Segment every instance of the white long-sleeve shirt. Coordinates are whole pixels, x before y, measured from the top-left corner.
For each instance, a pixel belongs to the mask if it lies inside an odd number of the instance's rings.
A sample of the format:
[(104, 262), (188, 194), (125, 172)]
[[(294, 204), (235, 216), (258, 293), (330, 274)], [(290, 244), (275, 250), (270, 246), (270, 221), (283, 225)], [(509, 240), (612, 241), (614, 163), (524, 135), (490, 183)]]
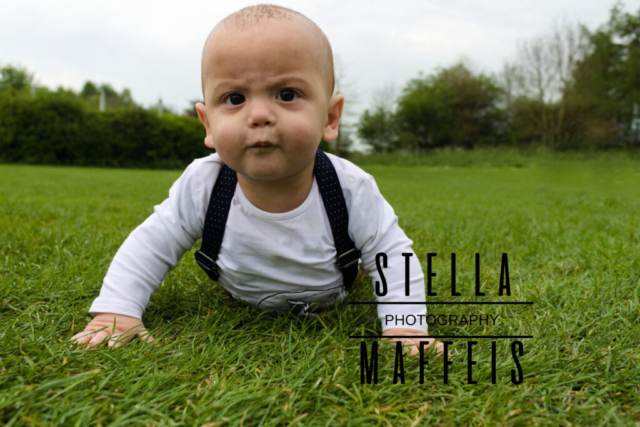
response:
[[(238, 184), (232, 201), (218, 260), (221, 285), (235, 297), (259, 309), (272, 309), (291, 295), (303, 301), (324, 299), (341, 288), (343, 277), (336, 262), (336, 251), (328, 219), (315, 178), (312, 187), (305, 201), (294, 210), (284, 213), (271, 213), (260, 210), (249, 201)], [(202, 235), (210, 195), (223, 163), (217, 154), (194, 160), (169, 190), (169, 197), (154, 208), (154, 213), (131, 233), (117, 252), (106, 275), (98, 298), (94, 300), (89, 310), (91, 315), (108, 312), (141, 318), (150, 298), (156, 291), (166, 275)], [(392, 208), (380, 193), (372, 176), (347, 160), (327, 154), (335, 168), (342, 188), (349, 216), (348, 234), (360, 252), (364, 268), (368, 270), (374, 284), (380, 279), (376, 264), (376, 254), (382, 252), (387, 255), (388, 267), (383, 270), (388, 289), (386, 296), (376, 296), (379, 302), (402, 301), (425, 301), (424, 275), (416, 255), (410, 256), (410, 296), (405, 296), (405, 259), (401, 253), (412, 253), (412, 242), (404, 233)], [(378, 305), (378, 314), (384, 330), (393, 327), (407, 327), (427, 332), (426, 321), (410, 326), (385, 322), (385, 316), (426, 316), (426, 305)], [(343, 299), (344, 293), (339, 290), (337, 299)]]

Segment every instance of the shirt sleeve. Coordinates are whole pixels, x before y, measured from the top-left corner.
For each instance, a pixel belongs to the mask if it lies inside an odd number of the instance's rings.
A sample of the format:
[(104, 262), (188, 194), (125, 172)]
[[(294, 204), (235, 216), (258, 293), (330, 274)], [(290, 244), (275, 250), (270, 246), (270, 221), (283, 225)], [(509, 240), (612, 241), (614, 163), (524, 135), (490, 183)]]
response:
[[(413, 242), (408, 238), (398, 224), (398, 219), (393, 209), (381, 194), (372, 176), (368, 175), (359, 189), (350, 213), (349, 225), (355, 245), (360, 248), (362, 261), (372, 280), (374, 295), (376, 280), (382, 282), (376, 264), (376, 255), (383, 252), (387, 257), (387, 268), (381, 268), (387, 284), (387, 294), (383, 296), (376, 296), (378, 302), (426, 302), (424, 277), (419, 260), (412, 249)], [(428, 333), (426, 317), (426, 304), (405, 305), (378, 305), (378, 316), (381, 322), (383, 331), (390, 328), (408, 328)], [(409, 254), (409, 297), (405, 293), (405, 268), (406, 258), (402, 253)], [(384, 266), (382, 258), (379, 265)]]
[(202, 222), (198, 215), (195, 195), (198, 185), (196, 171), (198, 165), (194, 162), (189, 166), (178, 180), (171, 187), (168, 198), (154, 208), (154, 213), (150, 216), (129, 235), (117, 252), (108, 270), (98, 297), (92, 303), (89, 312), (92, 316), (106, 312), (127, 315), (141, 319), (151, 296), (156, 292), (167, 273), (176, 266), (177, 262), (185, 252), (191, 249), (194, 244), (202, 236)]

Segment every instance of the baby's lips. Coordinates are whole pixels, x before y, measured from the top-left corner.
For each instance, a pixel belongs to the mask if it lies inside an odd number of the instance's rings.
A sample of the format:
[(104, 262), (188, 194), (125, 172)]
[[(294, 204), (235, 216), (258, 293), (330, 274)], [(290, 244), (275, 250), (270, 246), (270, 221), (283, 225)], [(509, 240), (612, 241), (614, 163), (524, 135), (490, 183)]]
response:
[(260, 141), (251, 145), (252, 148), (264, 148), (273, 146), (274, 144), (271, 143), (267, 141)]

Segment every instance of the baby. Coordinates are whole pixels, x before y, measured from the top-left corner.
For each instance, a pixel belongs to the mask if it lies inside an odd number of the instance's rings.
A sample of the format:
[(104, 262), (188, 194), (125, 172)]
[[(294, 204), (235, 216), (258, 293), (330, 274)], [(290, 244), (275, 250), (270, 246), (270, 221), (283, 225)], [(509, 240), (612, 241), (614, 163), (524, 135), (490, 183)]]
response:
[[(154, 208), (154, 213), (130, 234), (117, 253), (106, 275), (100, 294), (89, 309), (93, 319), (82, 332), (70, 338), (86, 349), (104, 342), (117, 347), (136, 337), (149, 342), (154, 340), (140, 321), (147, 304), (167, 274), (202, 235), (211, 193), (222, 169), (225, 164), (237, 178), (216, 263), (221, 285), (235, 298), (258, 310), (286, 311), (294, 304), (316, 303), (329, 307), (346, 296), (343, 273), (339, 267), (332, 229), (314, 171), (319, 142), (336, 140), (344, 102), (343, 94), (334, 95), (333, 53), (327, 38), (316, 24), (301, 14), (278, 6), (260, 5), (245, 8), (227, 17), (212, 30), (205, 44), (202, 59), (202, 86), (204, 102), (195, 106), (206, 131), (205, 144), (217, 152), (208, 157), (195, 160), (170, 189), (168, 199)], [(336, 172), (348, 211), (348, 233), (374, 283), (383, 281), (376, 267), (376, 255), (387, 254), (387, 268), (383, 270), (388, 293), (377, 297), (379, 302), (425, 301), (424, 278), (419, 261), (411, 249), (412, 243), (400, 228), (393, 210), (380, 193), (372, 176), (346, 160), (326, 154)], [(411, 346), (411, 354), (417, 354), (420, 340), (427, 341), (441, 354), (441, 344), (435, 341), (410, 337), (427, 334), (426, 322), (405, 329), (385, 320), (409, 314), (425, 319), (426, 305), (381, 305), (377, 306), (384, 334)], [(409, 296), (405, 295), (405, 262), (409, 267)]]

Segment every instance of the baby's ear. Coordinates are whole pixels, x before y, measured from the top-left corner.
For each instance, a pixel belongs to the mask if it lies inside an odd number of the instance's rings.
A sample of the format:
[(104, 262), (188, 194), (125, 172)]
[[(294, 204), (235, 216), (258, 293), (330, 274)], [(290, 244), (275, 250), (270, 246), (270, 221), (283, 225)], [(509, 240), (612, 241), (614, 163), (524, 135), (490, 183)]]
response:
[(329, 103), (329, 110), (326, 124), (324, 130), (323, 135), (323, 139), (328, 142), (335, 140), (337, 138), (338, 134), (339, 125), (342, 114), (344, 103), (344, 97), (342, 94), (338, 94), (331, 99)]
[(206, 115), (206, 108), (204, 104), (200, 102), (195, 103), (195, 107), (198, 117), (207, 130), (209, 130), (208, 121)]
[(208, 121), (206, 114), (206, 108), (203, 103), (197, 102), (195, 106), (198, 116), (198, 117), (205, 128), (206, 133), (206, 137), (204, 138), (204, 142), (206, 146), (213, 149), (215, 148), (213, 143), (212, 134), (209, 126)]

